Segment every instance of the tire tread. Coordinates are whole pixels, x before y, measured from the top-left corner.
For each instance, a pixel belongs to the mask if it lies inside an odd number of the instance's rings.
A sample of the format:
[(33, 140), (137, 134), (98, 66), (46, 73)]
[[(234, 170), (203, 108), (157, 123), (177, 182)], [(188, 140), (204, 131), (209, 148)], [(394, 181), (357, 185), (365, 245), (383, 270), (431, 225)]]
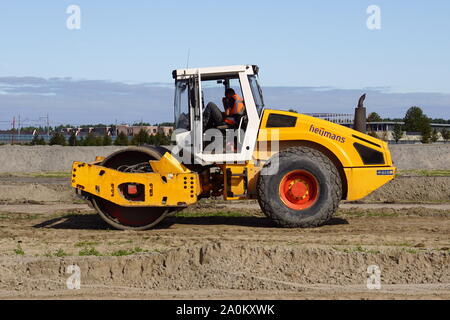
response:
[(331, 219), (333, 215), (337, 210), (342, 196), (342, 188), (340, 175), (336, 167), (328, 157), (318, 150), (307, 147), (291, 147), (282, 151), (270, 159), (264, 166), (265, 167), (271, 165), (273, 161), (279, 161), (280, 163), (286, 161), (291, 161), (300, 157), (311, 159), (315, 159), (330, 175), (332, 201), (331, 206), (324, 208), (317, 218), (295, 223), (285, 220), (276, 211), (272, 203), (271, 195), (265, 195), (269, 181), (268, 177), (261, 174), (258, 180), (257, 189), (258, 201), (263, 212), (279, 226), (292, 228), (297, 227), (308, 228), (321, 226)]

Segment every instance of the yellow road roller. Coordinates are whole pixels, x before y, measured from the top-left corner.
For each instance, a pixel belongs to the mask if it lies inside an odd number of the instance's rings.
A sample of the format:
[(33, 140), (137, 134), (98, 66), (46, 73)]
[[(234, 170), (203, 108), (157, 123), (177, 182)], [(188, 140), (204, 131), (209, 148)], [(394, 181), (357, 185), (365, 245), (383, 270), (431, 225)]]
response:
[[(255, 65), (240, 65), (236, 66), (180, 69), (172, 72), (175, 81), (174, 118), (174, 129), (171, 146), (136, 146), (124, 148), (106, 157), (98, 157), (91, 163), (73, 162), (71, 184), (79, 196), (91, 202), (102, 218), (113, 227), (120, 229), (143, 230), (154, 227), (169, 214), (187, 207), (203, 198), (222, 196), (226, 200), (257, 199), (264, 214), (281, 227), (317, 227), (326, 223), (336, 211), (341, 200), (359, 200), (394, 178), (396, 169), (393, 165), (387, 143), (356, 130), (311, 116), (266, 108), (258, 78), (259, 68)], [(223, 111), (216, 106), (220, 101), (223, 105)]]

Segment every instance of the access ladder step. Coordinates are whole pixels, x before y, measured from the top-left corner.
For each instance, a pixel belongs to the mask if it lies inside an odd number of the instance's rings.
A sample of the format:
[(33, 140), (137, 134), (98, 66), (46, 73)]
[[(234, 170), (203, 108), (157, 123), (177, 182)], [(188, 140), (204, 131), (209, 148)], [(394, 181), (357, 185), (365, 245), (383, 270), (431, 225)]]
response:
[[(227, 168), (226, 171), (226, 184), (227, 186), (226, 191), (227, 197), (233, 198), (234, 197), (247, 197), (248, 189), (248, 173), (247, 168), (243, 168), (243, 173), (233, 173), (231, 169), (232, 168)], [(232, 178), (239, 178), (243, 179), (243, 189), (244, 193), (236, 194), (232, 191)]]

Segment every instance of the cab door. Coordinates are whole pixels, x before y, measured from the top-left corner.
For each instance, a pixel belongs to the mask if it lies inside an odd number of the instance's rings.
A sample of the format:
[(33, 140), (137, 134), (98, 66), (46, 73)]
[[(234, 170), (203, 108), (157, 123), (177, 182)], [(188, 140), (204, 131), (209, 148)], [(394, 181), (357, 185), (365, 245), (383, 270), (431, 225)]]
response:
[(202, 151), (203, 137), (203, 117), (201, 79), (200, 72), (190, 78), (189, 83), (190, 92), (189, 93), (191, 121), (192, 127), (192, 141), (194, 154), (196, 159), (200, 155)]
[[(243, 98), (246, 110), (246, 125), (244, 134), (240, 134), (240, 131), (235, 131), (238, 135), (238, 139), (241, 145), (239, 149), (234, 152), (227, 152), (224, 148), (223, 153), (204, 153), (202, 154), (196, 153), (200, 156), (201, 160), (204, 164), (215, 163), (237, 163), (251, 160), (256, 143), (260, 121), (260, 116), (256, 106), (255, 100), (253, 96), (253, 89), (249, 80), (249, 76), (253, 76), (253, 71), (250, 67), (236, 74), (230, 73), (223, 75), (228, 78), (235, 77), (239, 84), (242, 94), (241, 98)], [(261, 104), (260, 108), (262, 109), (263, 105)]]

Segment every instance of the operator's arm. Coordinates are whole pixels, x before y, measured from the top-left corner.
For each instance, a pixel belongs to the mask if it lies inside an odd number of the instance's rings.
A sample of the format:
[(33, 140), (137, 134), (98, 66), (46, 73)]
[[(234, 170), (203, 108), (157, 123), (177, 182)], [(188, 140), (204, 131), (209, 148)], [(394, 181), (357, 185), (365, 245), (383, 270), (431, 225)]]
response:
[(224, 108), (225, 112), (222, 114), (225, 116), (229, 116), (232, 108), (234, 104), (234, 99), (230, 99), (226, 97), (224, 97), (223, 96), (222, 101)]
[(223, 116), (225, 116), (229, 113), (227, 111), (228, 109), (228, 101), (226, 97), (223, 97), (222, 100), (223, 105), (224, 109)]

